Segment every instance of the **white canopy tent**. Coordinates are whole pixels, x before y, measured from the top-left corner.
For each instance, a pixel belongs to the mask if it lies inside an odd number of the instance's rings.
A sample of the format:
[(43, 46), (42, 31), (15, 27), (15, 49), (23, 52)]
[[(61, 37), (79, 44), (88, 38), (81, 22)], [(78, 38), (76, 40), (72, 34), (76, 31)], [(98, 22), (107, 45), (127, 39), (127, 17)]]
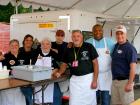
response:
[(78, 9), (86, 11), (90, 11), (90, 12), (106, 14), (113, 15), (119, 17), (132, 17), (139, 18), (140, 16), (140, 11), (139, 13), (140, 7), (140, 0), (0, 0), (0, 4), (5, 5), (10, 2), (14, 5), (21, 4), (21, 2), (24, 7), (29, 7), (31, 4), (33, 8), (37, 8), (41, 6), (43, 9), (47, 9), (48, 7), (52, 9), (52, 10), (69, 9)]
[[(105, 33), (109, 33), (109, 32), (111, 28), (112, 27), (119, 23), (122, 24), (129, 26), (127, 27), (131, 27), (131, 25), (136, 26), (137, 27), (133, 27), (133, 31), (130, 32), (129, 39), (132, 40), (133, 40), (134, 35), (137, 31), (140, 25), (140, 11), (139, 13), (140, 7), (140, 0), (0, 0), (0, 4), (3, 5), (5, 5), (9, 3), (10, 2), (16, 7), (21, 4), (25, 7), (28, 7), (32, 5), (33, 9), (38, 9), (36, 8), (43, 7), (41, 8), (45, 10), (49, 8), (51, 9), (49, 10), (62, 10), (75, 9), (92, 12), (93, 13), (102, 14), (107, 16), (108, 15), (114, 17), (118, 17), (114, 19), (105, 19), (109, 24), (110, 22), (111, 24), (111, 26), (105, 26), (105, 28), (109, 30)], [(103, 23), (104, 21), (105, 20), (101, 18), (99, 18), (99, 21)], [(100, 17), (100, 16), (102, 17), (101, 15), (97, 15)]]
[[(94, 13), (106, 15), (113, 16), (117, 17), (117, 21), (116, 19), (106, 19), (106, 21), (111, 22), (111, 24), (114, 22), (127, 25), (128, 26), (134, 25), (138, 27), (140, 26), (140, 11), (139, 13), (140, 7), (140, 0), (0, 0), (0, 4), (3, 5), (5, 5), (9, 3), (10, 2), (16, 7), (21, 4), (25, 7), (28, 7), (32, 5), (33, 9), (38, 9), (36, 8), (43, 7), (41, 8), (45, 10), (49, 8), (51, 9), (49, 10), (60, 10), (77, 9), (87, 11)], [(138, 28), (135, 28), (132, 33), (136, 33), (136, 32)], [(99, 20), (100, 22), (104, 22), (104, 20), (100, 19)], [(133, 38), (133, 34), (130, 38), (132, 40)], [(109, 26), (111, 27), (113, 26)]]
[[(132, 41), (138, 52), (139, 54), (140, 52), (140, 47), (139, 43), (140, 33), (139, 34), (140, 26), (140, 11), (139, 13), (140, 7), (140, 0), (0, 0), (0, 4), (3, 5), (5, 5), (9, 3), (10, 2), (16, 7), (21, 4), (25, 7), (27, 7), (27, 8), (32, 5), (32, 8), (35, 9), (42, 7), (42, 9), (47, 10), (48, 8), (51, 10), (61, 10), (76, 9), (80, 10), (87, 11), (94, 13), (100, 14), (114, 16), (118, 18), (112, 19), (107, 19), (103, 20), (102, 18), (98, 18), (100, 19), (99, 21), (103, 23), (105, 21), (109, 22), (106, 24), (104, 28), (106, 29), (105, 32), (106, 36), (109, 32), (110, 34), (115, 25), (119, 23), (128, 26), (128, 37), (129, 41)], [(140, 64), (139, 67), (137, 68), (140, 68)], [(132, 30), (129, 30), (130, 29)]]

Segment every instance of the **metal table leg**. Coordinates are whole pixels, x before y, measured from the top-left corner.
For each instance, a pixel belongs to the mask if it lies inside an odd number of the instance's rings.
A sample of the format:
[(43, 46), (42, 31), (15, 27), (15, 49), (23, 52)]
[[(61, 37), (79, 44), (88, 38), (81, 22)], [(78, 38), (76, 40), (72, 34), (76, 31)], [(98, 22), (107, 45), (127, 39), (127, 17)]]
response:
[(33, 95), (33, 103), (31, 104), (35, 105), (35, 87), (32, 87)]
[(46, 105), (44, 103), (44, 89), (45, 91), (44, 87), (46, 86), (42, 85), (42, 105)]

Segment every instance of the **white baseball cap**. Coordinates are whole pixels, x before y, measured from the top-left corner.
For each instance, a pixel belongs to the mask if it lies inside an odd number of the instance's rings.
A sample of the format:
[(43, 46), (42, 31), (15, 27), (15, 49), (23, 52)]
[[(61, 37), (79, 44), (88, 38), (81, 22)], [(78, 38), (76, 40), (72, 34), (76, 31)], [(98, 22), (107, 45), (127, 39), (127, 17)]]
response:
[(122, 33), (127, 33), (126, 27), (123, 25), (119, 25), (117, 26), (116, 27), (116, 32), (119, 31), (124, 32)]

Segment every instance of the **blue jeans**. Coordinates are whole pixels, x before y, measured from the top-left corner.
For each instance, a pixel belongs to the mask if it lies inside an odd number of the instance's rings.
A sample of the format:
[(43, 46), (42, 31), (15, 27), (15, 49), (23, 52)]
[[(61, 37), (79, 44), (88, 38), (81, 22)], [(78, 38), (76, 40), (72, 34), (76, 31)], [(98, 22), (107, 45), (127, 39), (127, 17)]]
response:
[(100, 103), (102, 105), (110, 105), (110, 101), (111, 95), (110, 97), (109, 91), (102, 91), (98, 90), (96, 93), (97, 101), (98, 105)]
[(54, 94), (53, 99), (53, 104), (51, 105), (62, 105), (62, 94), (59, 86), (58, 83), (54, 83), (54, 92), (53, 96)]
[(33, 104), (32, 95), (33, 92), (31, 87), (21, 87), (21, 90), (25, 97), (26, 101), (26, 105), (32, 105)]

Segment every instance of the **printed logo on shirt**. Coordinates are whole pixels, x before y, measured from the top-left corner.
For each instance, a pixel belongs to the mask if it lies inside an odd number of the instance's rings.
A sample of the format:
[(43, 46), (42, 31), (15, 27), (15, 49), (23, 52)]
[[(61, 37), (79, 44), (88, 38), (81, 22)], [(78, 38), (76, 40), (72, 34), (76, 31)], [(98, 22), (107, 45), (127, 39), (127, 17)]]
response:
[(82, 54), (81, 60), (89, 60), (89, 58), (87, 54), (88, 54), (88, 51), (84, 51), (80, 53)]
[(15, 63), (15, 61), (14, 60), (10, 60), (9, 63), (10, 65), (14, 65)]
[(118, 50), (118, 52), (117, 50), (118, 54), (122, 54), (122, 50)]

